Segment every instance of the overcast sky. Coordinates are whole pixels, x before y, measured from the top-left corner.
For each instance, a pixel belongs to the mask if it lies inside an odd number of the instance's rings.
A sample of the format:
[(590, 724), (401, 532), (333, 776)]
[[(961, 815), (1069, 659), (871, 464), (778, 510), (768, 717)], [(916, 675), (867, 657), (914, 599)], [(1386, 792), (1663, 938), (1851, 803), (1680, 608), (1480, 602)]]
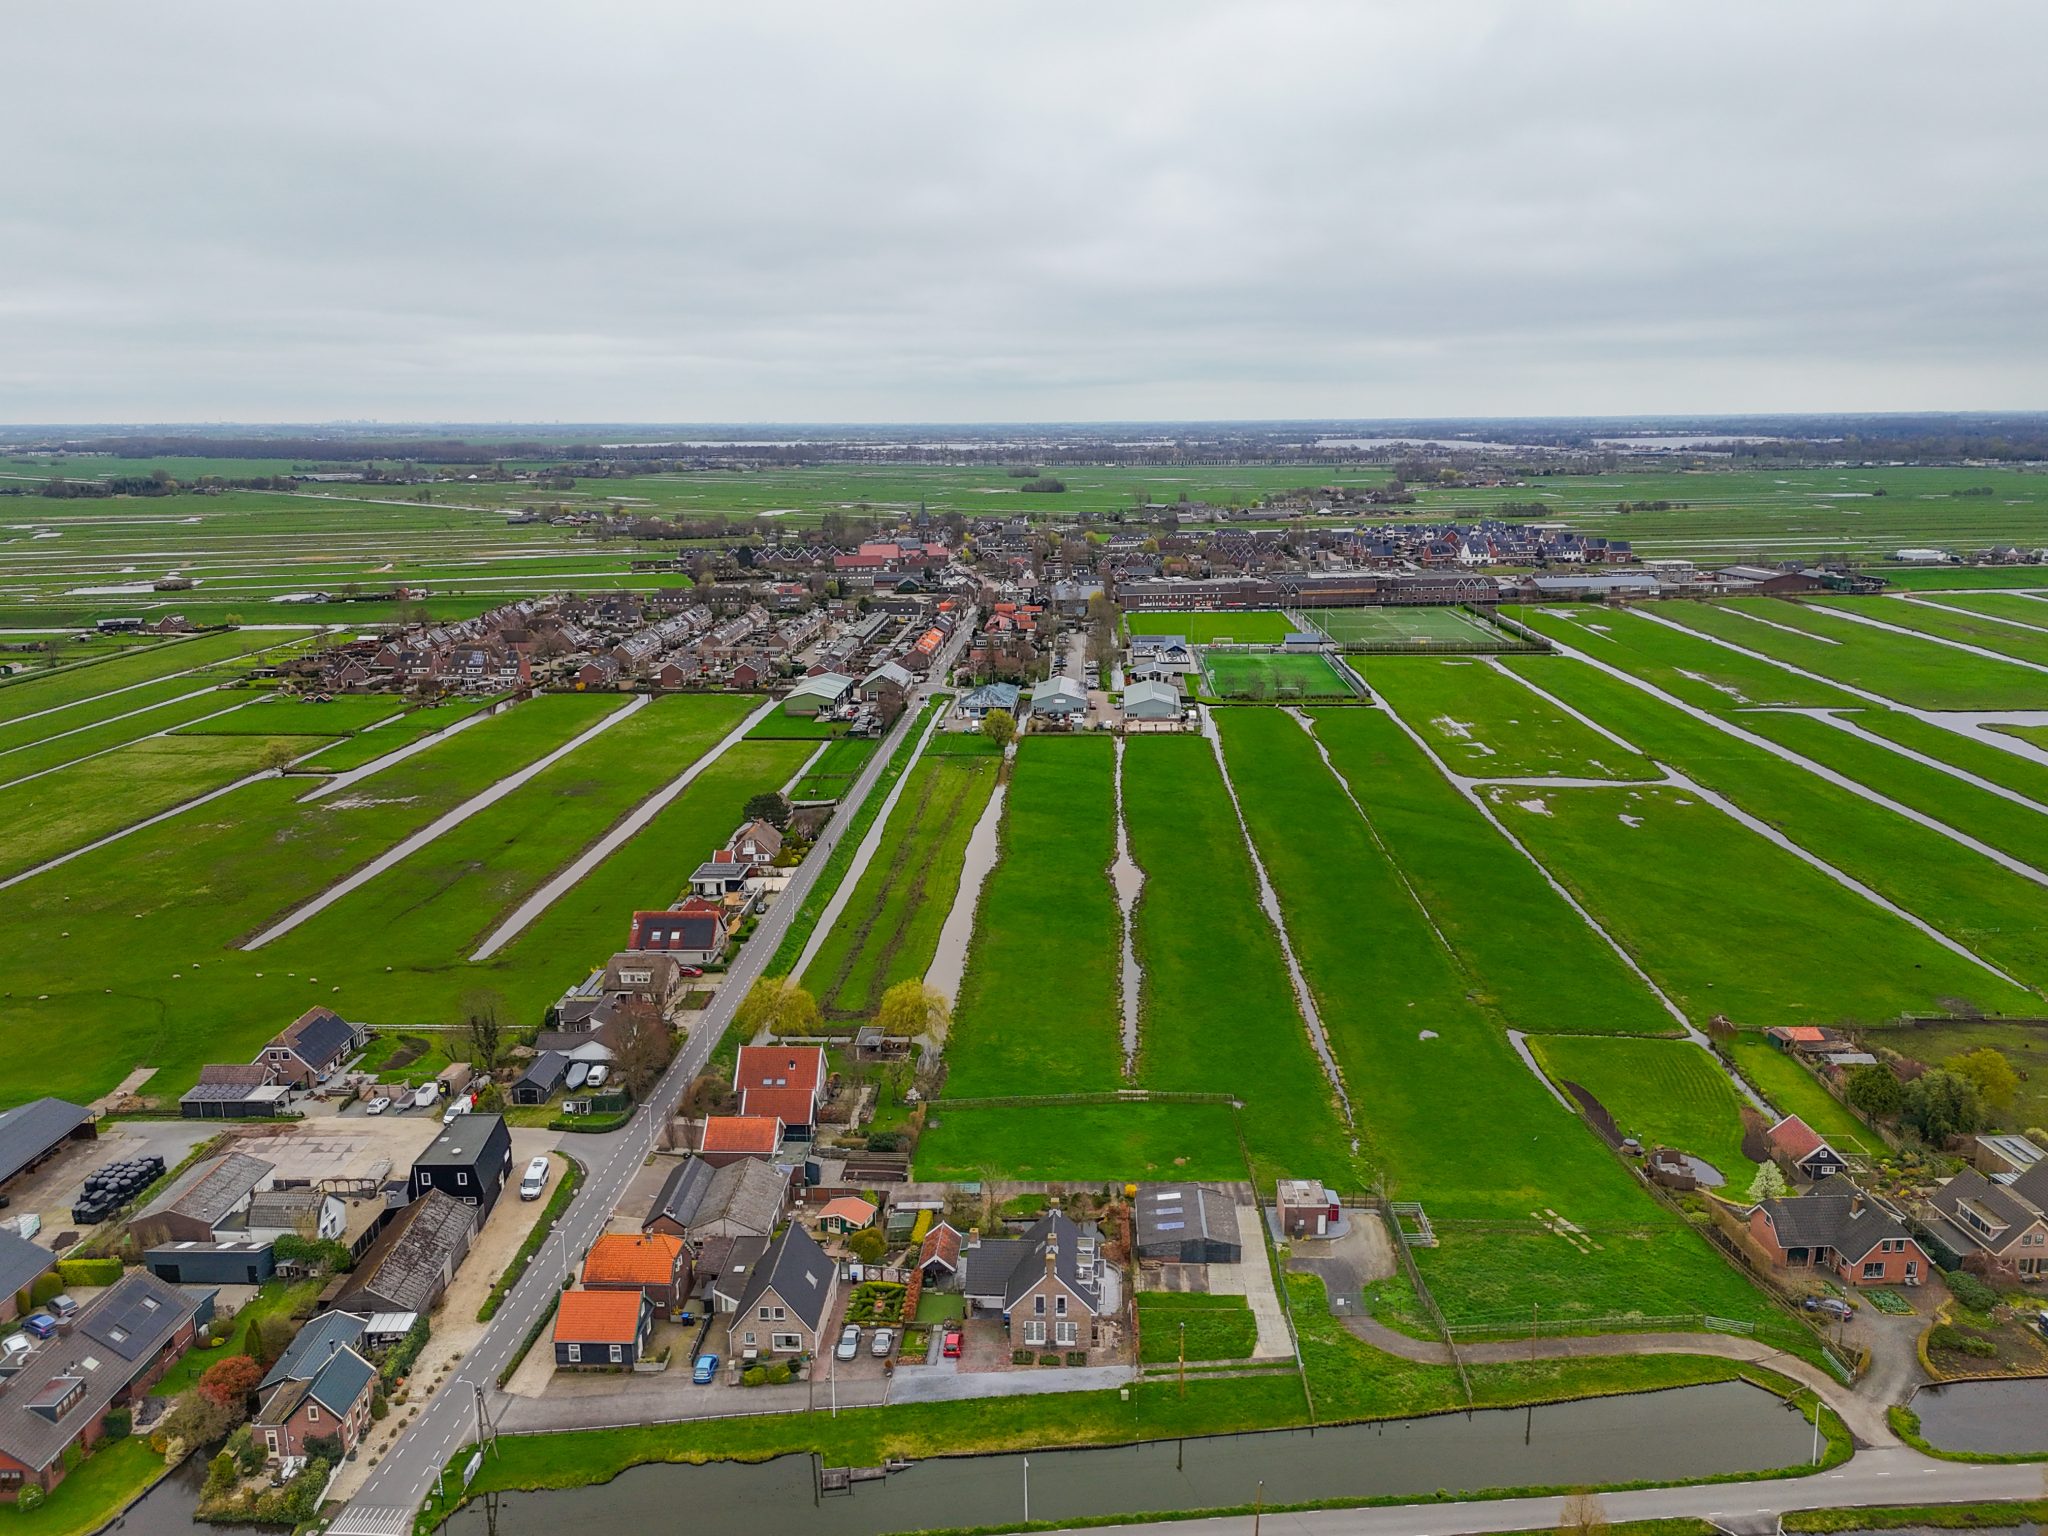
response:
[(0, 192), (0, 421), (978, 421), (2048, 407), (2048, 5), (2004, 4), (1325, 3), (735, 4), (279, 4), (116, 0), (13, 7), (6, 22), (5, 190)]

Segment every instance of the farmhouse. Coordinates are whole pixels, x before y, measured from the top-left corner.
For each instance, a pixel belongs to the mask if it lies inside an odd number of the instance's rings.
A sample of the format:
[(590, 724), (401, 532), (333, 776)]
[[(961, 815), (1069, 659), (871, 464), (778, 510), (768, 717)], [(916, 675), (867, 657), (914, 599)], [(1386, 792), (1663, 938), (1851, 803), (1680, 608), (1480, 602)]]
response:
[(667, 1175), (643, 1224), (643, 1230), (673, 1235), (698, 1252), (710, 1238), (769, 1237), (782, 1214), (790, 1180), (770, 1163), (749, 1156), (718, 1166), (694, 1156), (677, 1164)]
[(964, 1290), (970, 1304), (980, 1311), (1001, 1314), (1014, 1348), (1084, 1348), (1094, 1342), (1095, 1324), (1103, 1309), (1103, 1268), (1098, 1253), (1098, 1236), (1092, 1225), (1085, 1228), (1056, 1210), (1039, 1219), (1021, 1238), (988, 1240), (967, 1250)]
[(784, 840), (782, 833), (766, 821), (757, 819), (741, 827), (728, 842), (728, 846), (739, 858), (759, 864), (770, 863), (781, 853)]
[(510, 1134), (502, 1115), (475, 1113), (457, 1116), (413, 1162), (409, 1184), (415, 1200), (436, 1189), (476, 1209), (476, 1224), (480, 1227), (493, 1208), (512, 1162)]
[(1224, 1264), (1241, 1262), (1243, 1255), (1234, 1202), (1225, 1192), (1207, 1184), (1141, 1185), (1135, 1202), (1136, 1252), (1141, 1259), (1167, 1263)]
[(1963, 1170), (1930, 1195), (1928, 1228), (1952, 1249), (1968, 1269), (2006, 1280), (2037, 1281), (2048, 1276), (2048, 1163), (2038, 1163), (2028, 1171), (2004, 1183), (1973, 1168)]
[(623, 1290), (570, 1290), (560, 1297), (553, 1332), (556, 1369), (597, 1368), (629, 1368), (638, 1362), (651, 1337), (654, 1307), (645, 1294), (637, 1289)]
[(817, 1108), (824, 1096), (827, 1057), (821, 1047), (743, 1046), (736, 1064), (734, 1086), (740, 1097), (740, 1113), (744, 1116), (771, 1116), (781, 1121), (785, 1138), (806, 1141), (812, 1138)]
[(318, 1006), (308, 1010), (266, 1045), (259, 1059), (270, 1068), (275, 1079), (308, 1088), (328, 1077), (362, 1046), (365, 1031), (362, 1026), (349, 1023), (331, 1009)]
[[(762, 1354), (815, 1354), (819, 1347), (821, 1330), (829, 1311), (837, 1275), (835, 1264), (801, 1225), (793, 1221), (746, 1272), (744, 1287), (730, 1300), (734, 1314), (729, 1335), (743, 1360)], [(726, 1285), (739, 1279), (737, 1271), (720, 1283), (720, 1295), (727, 1295)]]
[(586, 1255), (581, 1280), (587, 1290), (633, 1290), (643, 1294), (665, 1315), (678, 1309), (688, 1294), (689, 1261), (685, 1246), (681, 1238), (660, 1232), (602, 1234)]
[(1773, 1153), (1787, 1162), (1797, 1176), (1814, 1181), (1823, 1180), (1847, 1170), (1847, 1161), (1798, 1116), (1786, 1116), (1767, 1130), (1767, 1139)]
[(40, 1276), (55, 1267), (56, 1257), (52, 1251), (29, 1241), (10, 1228), (0, 1228), (0, 1325), (10, 1321), (17, 1315), (17, 1293), (27, 1291)]
[(603, 977), (603, 986), (611, 996), (649, 1003), (666, 1010), (683, 985), (682, 962), (674, 954), (647, 950), (629, 950), (616, 953), (608, 961)]
[(98, 1130), (91, 1111), (51, 1096), (26, 1102), (0, 1114), (0, 1190), (59, 1152), (70, 1141), (95, 1139)]
[(201, 1066), (198, 1082), (180, 1098), (180, 1115), (189, 1119), (229, 1119), (272, 1118), (289, 1108), (291, 1088), (288, 1083), (275, 1081), (272, 1065), (262, 1061), (250, 1063), (214, 1063)]
[(337, 1439), (344, 1454), (353, 1452), (371, 1420), (371, 1405), (377, 1369), (351, 1346), (343, 1344), (334, 1348), (309, 1376), (302, 1379), (288, 1378), (269, 1390), (250, 1422), (255, 1437), (273, 1462), (309, 1454), (309, 1442)]
[(1751, 1209), (1747, 1218), (1750, 1235), (1778, 1268), (1819, 1270), (1848, 1285), (1921, 1285), (1934, 1266), (1896, 1213), (1845, 1178), (1834, 1175), (1805, 1195), (1766, 1200)]
[(337, 1311), (320, 1314), (302, 1326), (276, 1362), (268, 1369), (258, 1390), (267, 1393), (280, 1383), (291, 1380), (309, 1380), (331, 1356), (345, 1348), (358, 1348), (364, 1341), (367, 1329), (367, 1319), (350, 1313)]

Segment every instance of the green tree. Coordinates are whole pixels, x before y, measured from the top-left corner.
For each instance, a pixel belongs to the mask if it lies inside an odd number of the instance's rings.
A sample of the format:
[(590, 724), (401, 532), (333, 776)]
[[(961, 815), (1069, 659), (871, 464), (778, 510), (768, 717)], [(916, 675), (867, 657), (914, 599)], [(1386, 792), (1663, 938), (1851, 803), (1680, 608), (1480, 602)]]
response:
[(752, 796), (745, 804), (743, 814), (747, 821), (765, 821), (779, 829), (787, 823), (791, 814), (791, 805), (778, 791), (766, 791)]
[(982, 734), (1002, 748), (1007, 748), (1016, 736), (1016, 722), (1012, 711), (1001, 709), (992, 709), (984, 716), (981, 726)]
[(950, 1005), (942, 992), (913, 977), (894, 984), (885, 993), (876, 1017), (876, 1024), (885, 1034), (917, 1040), (936, 1040), (944, 1035), (951, 1023)]
[(1978, 1129), (1984, 1123), (1984, 1108), (1978, 1089), (1970, 1079), (1947, 1069), (1935, 1069), (1914, 1080), (1906, 1089), (1901, 1118), (1931, 1146), (1940, 1146), (1952, 1137)]
[(819, 1030), (821, 1016), (814, 996), (787, 977), (762, 977), (754, 983), (736, 1011), (735, 1020), (745, 1040), (754, 1039), (765, 1032), (779, 1037), (815, 1035)]
[(496, 1065), (503, 1047), (505, 1006), (501, 995), (487, 989), (470, 992), (462, 999), (463, 1027), (470, 1056), (470, 1064), (478, 1075), (487, 1075)]
[(1904, 1089), (1890, 1069), (1880, 1064), (1867, 1064), (1856, 1068), (1849, 1074), (1845, 1087), (1845, 1094), (1850, 1104), (1871, 1118), (1888, 1119), (1898, 1115), (1904, 1103)]
[(1783, 1197), (1788, 1191), (1788, 1185), (1782, 1172), (1774, 1162), (1760, 1164), (1749, 1188), (1748, 1197), (1752, 1203), (1760, 1203), (1764, 1200)]
[(869, 1264), (878, 1262), (886, 1250), (886, 1239), (881, 1231), (871, 1226), (856, 1231), (849, 1239), (849, 1247), (854, 1256), (862, 1262)]
[(2018, 1085), (2018, 1075), (2006, 1056), (1994, 1047), (1987, 1046), (1952, 1056), (1942, 1063), (1944, 1069), (1966, 1079), (1975, 1087), (1984, 1105), (1999, 1112), (2009, 1112), (2015, 1103)]

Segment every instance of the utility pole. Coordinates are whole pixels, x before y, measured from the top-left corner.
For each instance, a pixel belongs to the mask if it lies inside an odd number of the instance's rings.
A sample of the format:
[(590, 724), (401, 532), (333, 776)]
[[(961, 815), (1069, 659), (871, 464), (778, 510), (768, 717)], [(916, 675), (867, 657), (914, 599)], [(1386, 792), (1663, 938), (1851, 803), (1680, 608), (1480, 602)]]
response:
[(1263, 1479), (1257, 1483), (1255, 1494), (1254, 1527), (1253, 1536), (1259, 1536), (1260, 1526), (1262, 1515), (1263, 1489)]
[(1183, 1320), (1179, 1325), (1178, 1367), (1179, 1383), (1179, 1397), (1185, 1399), (1185, 1368), (1186, 1364), (1185, 1345), (1185, 1335), (1186, 1325)]
[(1816, 1392), (1813, 1415), (1813, 1439), (1812, 1464), (1818, 1465), (1820, 1458), (1820, 1446), (1821, 1442), (1819, 1426), (1819, 1416), (1821, 1405), (1819, 1397)]
[(1023, 1515), (1024, 1523), (1028, 1525), (1030, 1521), (1029, 1484), (1029, 1460), (1027, 1456), (1022, 1460), (1023, 1478)]
[(1537, 1337), (1539, 1326), (1540, 1302), (1532, 1302), (1532, 1320), (1530, 1340), (1531, 1345), (1530, 1358), (1533, 1363), (1537, 1357)]

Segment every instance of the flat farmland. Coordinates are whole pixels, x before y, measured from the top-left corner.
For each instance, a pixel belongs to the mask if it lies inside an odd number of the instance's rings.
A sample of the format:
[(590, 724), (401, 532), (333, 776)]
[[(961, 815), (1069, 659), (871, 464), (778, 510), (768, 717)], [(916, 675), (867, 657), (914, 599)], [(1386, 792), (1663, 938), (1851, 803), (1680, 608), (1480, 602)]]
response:
[[(1640, 676), (1697, 707), (1718, 710), (1756, 706), (1856, 708), (1862, 701), (1825, 681), (1800, 676), (1765, 659), (1739, 654), (1688, 629), (1632, 609), (1619, 612), (1562, 607), (1515, 609), (1515, 616), (1538, 632), (1577, 648), (1589, 657)], [(1536, 672), (1534, 659), (1518, 656), (1503, 663), (1522, 676), (1554, 675)], [(1653, 611), (1666, 620), (1688, 604), (1663, 603)]]
[(1201, 663), (1218, 698), (1259, 701), (1298, 698), (1352, 697), (1357, 688), (1322, 654), (1289, 654), (1208, 650), (1201, 654)]
[(884, 831), (883, 838), (831, 932), (823, 942), (801, 980), (832, 1019), (872, 1019), (889, 985), (923, 975), (929, 968), (960, 882), (967, 841), (996, 786), (1001, 758), (987, 755), (926, 757), (914, 769)]
[(1437, 1301), (1453, 1321), (1489, 1325), (1538, 1306), (1552, 1319), (1731, 1308), (1736, 1316), (1756, 1316), (1764, 1299), (1644, 1194), (1515, 1054), (1497, 1015), (1471, 995), (1470, 983), (1299, 727), (1279, 711), (1233, 710), (1221, 717), (1226, 749), (1256, 842), (1275, 881), (1293, 940), (1348, 1081), (1360, 1085), (1363, 1126), (1392, 1198), (1422, 1200), (1442, 1240), (1417, 1256)]
[(1367, 673), (1369, 688), (1426, 741), (1452, 771), (1475, 777), (1561, 776), (1635, 780), (1658, 777), (1658, 769), (1645, 756), (1611, 742), (1517, 679), (1523, 676), (1540, 688), (1543, 677), (1562, 662), (1535, 659), (1513, 674), (1484, 662), (1463, 659), (1393, 658), (1372, 662)]
[[(240, 695), (251, 707), (186, 730), (183, 734), (250, 734), (324, 736), (346, 737), (374, 725), (394, 721), (406, 711), (406, 700), (392, 695), (342, 696), (324, 702), (244, 692)], [(237, 701), (234, 694), (223, 695), (223, 704)]]
[(1255, 874), (1209, 740), (1184, 735), (1132, 737), (1125, 747), (1123, 801), (1131, 852), (1146, 877), (1136, 918), (1136, 950), (1142, 972), (1138, 1078), (1147, 1088), (1232, 1094), (1243, 1101), (1242, 1125), (1260, 1183), (1312, 1167), (1333, 1181), (1356, 1168), (1351, 1137), (1298, 1008), (1277, 937), (1259, 907)]
[(1122, 1084), (1120, 1040), (1120, 919), (1107, 874), (1116, 847), (1113, 744), (1103, 737), (1028, 737), (1020, 746), (1005, 801), (1000, 856), (984, 887), (947, 1051), (947, 1094), (964, 1098), (1114, 1090)]
[(1740, 1102), (1721, 1066), (1707, 1050), (1691, 1042), (1572, 1036), (1535, 1037), (1529, 1042), (1548, 1075), (1560, 1084), (1576, 1083), (1590, 1093), (1612, 1115), (1620, 1134), (1637, 1138), (1647, 1150), (1664, 1144), (1705, 1160), (1720, 1174), (1732, 1199), (1745, 1193), (1754, 1165), (1744, 1155)]
[(1143, 1102), (957, 1107), (935, 1100), (916, 1152), (916, 1177), (929, 1180), (1065, 1180), (1101, 1182), (1187, 1178), (1237, 1180), (1247, 1177), (1232, 1110), (1224, 1105)]
[(1778, 1111), (1798, 1116), (1840, 1150), (1879, 1153), (1885, 1144), (1830, 1095), (1809, 1071), (1770, 1043), (1760, 1029), (1743, 1029), (1724, 1047), (1745, 1080)]
[[(38, 741), (0, 749), (0, 786), (10, 785), (32, 775), (50, 772), (100, 754), (112, 752), (147, 738), (169, 734), (187, 740), (180, 727), (248, 705), (260, 697), (251, 693), (203, 688), (194, 693), (188, 691), (135, 715), (64, 729)], [(302, 751), (310, 751), (320, 745), (318, 738), (293, 743)], [(283, 731), (259, 734), (284, 735)]]
[(1495, 1010), (1506, 1026), (1529, 1032), (1671, 1034), (1679, 1025), (1637, 974), (1543, 878), (1543, 874), (1446, 782), (1392, 720), (1380, 711), (1341, 709), (1315, 715), (1315, 729), (1336, 770), (1363, 808), (1380, 846), (1455, 957), (1471, 996)]
[[(1948, 600), (1899, 600), (1883, 602), (1815, 596), (1801, 601), (1811, 611), (1862, 615), (1920, 633), (1986, 649), (2040, 665), (2048, 665), (2048, 630), (2037, 616), (2028, 628), (1999, 616), (1974, 613)], [(2043, 615), (2048, 615), (2048, 605), (2032, 604)], [(2011, 597), (2007, 602), (2024, 602), (2029, 600)]]
[(496, 704), (495, 700), (460, 699), (413, 710), (378, 722), (318, 752), (305, 767), (336, 774), (366, 765), (434, 732), (441, 731)]
[[(145, 652), (121, 655), (47, 675), (32, 675), (0, 684), (0, 719), (15, 723), (35, 714), (52, 721), (60, 718), (56, 711), (68, 712), (111, 695), (122, 699), (133, 695), (117, 692), (177, 674), (196, 671), (221, 662), (288, 643), (290, 637), (271, 632), (237, 631), (160, 643)], [(77, 723), (105, 716), (89, 712), (81, 714)]]
[(1286, 613), (1272, 610), (1203, 610), (1164, 612), (1132, 612), (1125, 617), (1130, 635), (1179, 635), (1192, 645), (1205, 645), (1228, 641), (1244, 644), (1277, 644), (1296, 628)]
[(792, 788), (791, 796), (796, 802), (834, 800), (843, 797), (878, 746), (874, 738), (841, 737), (830, 741), (819, 756), (804, 770), (802, 779)]
[(260, 695), (243, 694), (238, 697), (221, 694), (216, 679), (203, 674), (146, 683), (0, 723), (0, 766), (4, 766), (6, 756), (18, 751), (71, 738), (92, 727), (111, 728), (140, 736), (176, 723), (183, 717), (152, 718), (184, 701), (218, 700), (210, 706), (217, 710), (239, 701), (252, 700)]

